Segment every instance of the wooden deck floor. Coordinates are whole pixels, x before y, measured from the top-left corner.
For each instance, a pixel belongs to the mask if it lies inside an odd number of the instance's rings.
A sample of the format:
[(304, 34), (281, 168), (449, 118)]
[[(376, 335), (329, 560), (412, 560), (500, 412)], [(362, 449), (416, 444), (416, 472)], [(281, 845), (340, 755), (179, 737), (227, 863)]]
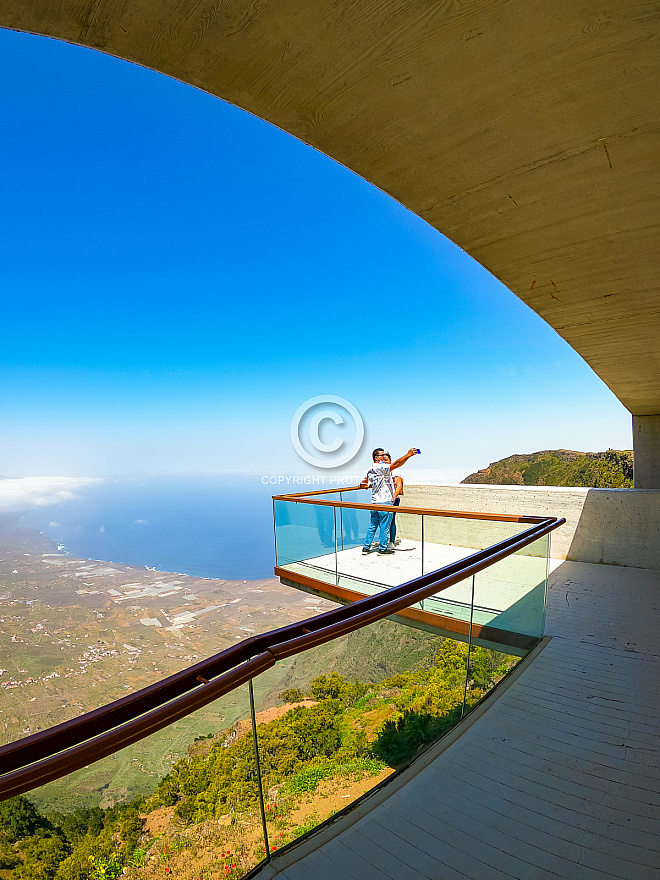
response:
[(445, 748), (439, 747), (395, 785), (366, 801), (353, 812), (263, 869), (259, 877), (283, 880), (324, 880), (385, 878), (443, 880), (545, 880), (549, 878), (652, 880), (660, 875), (660, 572), (565, 562), (551, 576), (546, 630), (553, 638), (503, 694)]

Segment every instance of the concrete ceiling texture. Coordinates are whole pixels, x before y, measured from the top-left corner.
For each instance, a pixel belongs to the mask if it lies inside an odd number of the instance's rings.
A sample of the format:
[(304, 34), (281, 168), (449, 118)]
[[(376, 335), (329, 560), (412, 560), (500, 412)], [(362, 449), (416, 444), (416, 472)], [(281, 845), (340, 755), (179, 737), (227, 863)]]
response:
[(285, 0), (2, 0), (0, 26), (55, 37), (133, 61), (203, 89), (270, 122), (347, 166), (398, 200), (468, 252), (549, 323), (580, 354), (634, 415), (660, 414), (660, 299), (657, 268), (659, 171), (658, 76), (660, 3), (643, 0)]

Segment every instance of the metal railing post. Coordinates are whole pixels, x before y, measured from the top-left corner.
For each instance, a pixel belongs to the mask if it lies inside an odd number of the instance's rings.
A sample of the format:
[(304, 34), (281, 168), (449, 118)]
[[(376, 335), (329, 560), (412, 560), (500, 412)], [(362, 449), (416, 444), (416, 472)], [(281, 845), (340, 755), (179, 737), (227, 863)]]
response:
[[(343, 538), (344, 533), (343, 526), (343, 508), (340, 508), (340, 523), (341, 545), (341, 550), (344, 551)], [(343, 493), (340, 492), (340, 503), (343, 502)], [(336, 512), (336, 507), (335, 510)]]
[(461, 718), (463, 718), (465, 713), (470, 660), (472, 644), (472, 635), (473, 619), (475, 595), (475, 574), (472, 574), (472, 581), (471, 605), (470, 618), (470, 623), (468, 641), (468, 651), (466, 663), (466, 670), (464, 687), (463, 706), (462, 704)]
[(252, 678), (249, 681), (249, 696), (254, 748), (258, 787), (260, 808), (264, 840), (266, 852), (266, 860), (270, 863), (270, 849), (268, 836), (262, 785), (260, 764), (258, 748), (256, 719)]
[(334, 526), (335, 564), (335, 585), (339, 585), (338, 564), (338, 559), (337, 536), (337, 508), (333, 506)]
[[(424, 577), (424, 516), (422, 513), (421, 520), (421, 576)], [(420, 603), (421, 610), (424, 611), (424, 600), (422, 599)]]

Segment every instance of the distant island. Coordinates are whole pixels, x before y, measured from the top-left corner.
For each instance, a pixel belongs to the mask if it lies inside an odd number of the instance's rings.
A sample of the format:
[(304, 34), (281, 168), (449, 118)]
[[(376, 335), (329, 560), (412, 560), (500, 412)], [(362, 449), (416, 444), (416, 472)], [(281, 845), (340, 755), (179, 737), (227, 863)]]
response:
[(581, 452), (560, 449), (513, 455), (493, 463), (462, 480), (462, 484), (480, 484), (609, 488), (633, 488), (633, 452), (628, 450), (623, 451), (610, 449), (605, 452)]

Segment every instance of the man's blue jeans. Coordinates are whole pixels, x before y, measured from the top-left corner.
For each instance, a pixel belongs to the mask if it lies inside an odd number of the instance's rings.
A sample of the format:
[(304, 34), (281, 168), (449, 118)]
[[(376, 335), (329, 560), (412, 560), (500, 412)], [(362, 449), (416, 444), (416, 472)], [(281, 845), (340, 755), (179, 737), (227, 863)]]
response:
[(390, 528), (392, 520), (393, 513), (389, 512), (372, 510), (370, 523), (365, 540), (364, 547), (365, 550), (370, 549), (375, 533), (379, 528), (379, 550), (386, 550), (388, 545)]

